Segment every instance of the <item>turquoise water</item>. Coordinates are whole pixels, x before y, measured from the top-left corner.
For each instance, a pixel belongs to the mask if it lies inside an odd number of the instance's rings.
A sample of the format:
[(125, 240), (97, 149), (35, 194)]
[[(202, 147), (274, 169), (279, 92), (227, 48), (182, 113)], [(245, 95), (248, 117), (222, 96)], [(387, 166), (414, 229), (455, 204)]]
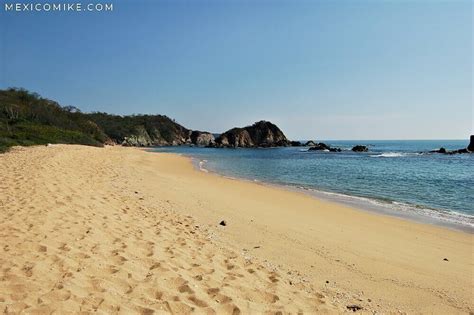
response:
[[(189, 147), (177, 147), (155, 148), (154, 151), (174, 152), (193, 157), (199, 167), (226, 176), (286, 186), (297, 189), (301, 189), (314, 194), (365, 208), (376, 208), (404, 216), (412, 215), (430, 220), (459, 225), (469, 228), (474, 228), (474, 154), (445, 155), (419, 153), (443, 147), (450, 149), (465, 148), (469, 142), (460, 140), (420, 141), (323, 141), (331, 146), (343, 148), (343, 152), (338, 153), (315, 151), (307, 151), (307, 147), (298, 147), (263, 149), (220, 149)], [(349, 150), (356, 144), (368, 145), (369, 149), (368, 153), (355, 153)]]

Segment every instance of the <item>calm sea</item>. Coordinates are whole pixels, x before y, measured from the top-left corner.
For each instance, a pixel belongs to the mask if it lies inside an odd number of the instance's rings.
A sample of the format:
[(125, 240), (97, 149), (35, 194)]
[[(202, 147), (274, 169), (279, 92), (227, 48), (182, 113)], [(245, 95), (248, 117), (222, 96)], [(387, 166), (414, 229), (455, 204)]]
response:
[[(308, 151), (306, 147), (273, 148), (269, 149), (220, 149), (189, 147), (177, 147), (153, 148), (158, 152), (173, 152), (192, 157), (201, 170), (215, 172), (225, 176), (284, 186), (291, 189), (303, 190), (316, 196), (341, 202), (365, 209), (381, 211), (391, 214), (418, 219), (431, 223), (439, 223), (474, 231), (474, 154), (462, 154), (452, 155), (419, 153), (443, 147), (450, 149), (466, 148), (468, 141), (456, 140), (410, 141), (323, 141), (331, 146), (344, 149), (340, 153)], [(368, 145), (370, 151), (366, 153), (355, 153), (349, 150), (356, 144)]]

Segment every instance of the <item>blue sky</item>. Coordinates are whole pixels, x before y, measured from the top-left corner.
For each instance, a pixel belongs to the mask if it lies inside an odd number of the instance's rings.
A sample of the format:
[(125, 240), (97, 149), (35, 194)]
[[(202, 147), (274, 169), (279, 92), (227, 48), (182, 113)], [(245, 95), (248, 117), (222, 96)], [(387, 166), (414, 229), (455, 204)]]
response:
[(117, 114), (148, 113), (166, 114), (189, 128), (219, 132), (263, 119), (275, 122), (291, 139), (465, 139), (473, 130), (473, 10), (471, 1), (261, 1), (235, 0), (209, 1), (128, 1), (110, 0), (114, 5), (114, 12), (18, 13), (0, 11), (0, 88), (13, 86), (26, 88), (66, 105), (74, 105), (85, 111), (104, 111)]

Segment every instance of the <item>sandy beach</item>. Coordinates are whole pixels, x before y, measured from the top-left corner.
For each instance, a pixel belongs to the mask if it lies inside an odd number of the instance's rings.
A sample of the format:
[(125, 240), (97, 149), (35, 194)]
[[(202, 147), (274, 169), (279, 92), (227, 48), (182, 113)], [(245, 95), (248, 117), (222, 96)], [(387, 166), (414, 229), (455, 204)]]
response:
[(196, 170), (190, 159), (173, 154), (153, 153), (134, 148), (112, 147), (100, 148), (66, 145), (55, 145), (13, 149), (0, 157), (0, 311), (5, 313), (44, 314), (85, 313), (154, 314), (230, 314), (333, 313), (352, 312), (351, 306), (361, 307), (360, 313), (407, 313), (466, 314), (474, 312), (474, 240), (472, 234), (354, 209), (299, 193), (249, 182), (230, 179)]

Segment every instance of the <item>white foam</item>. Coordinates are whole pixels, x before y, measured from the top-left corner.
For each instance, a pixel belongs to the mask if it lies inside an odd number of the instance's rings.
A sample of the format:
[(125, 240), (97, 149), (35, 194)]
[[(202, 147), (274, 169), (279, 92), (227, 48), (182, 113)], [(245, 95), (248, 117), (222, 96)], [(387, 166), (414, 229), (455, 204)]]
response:
[(319, 196), (328, 196), (332, 200), (355, 205), (357, 207), (358, 205), (362, 209), (369, 205), (375, 206), (375, 210), (381, 210), (390, 214), (406, 216), (407, 217), (431, 218), (438, 222), (443, 223), (453, 224), (457, 226), (465, 227), (473, 232), (474, 226), (474, 216), (454, 211), (447, 211), (418, 206), (396, 201), (386, 201), (364, 197), (343, 194), (339, 193), (323, 191), (314, 189), (300, 187), (305, 190), (310, 191)]
[(207, 161), (208, 160), (202, 160), (200, 161), (199, 162), (199, 170), (203, 172), (208, 173), (208, 171), (205, 167), (204, 169), (204, 166)]
[(391, 158), (404, 157), (408, 156), (412, 156), (421, 155), (418, 153), (410, 153), (392, 152), (386, 152), (376, 155), (369, 155), (372, 157), (378, 157)]

